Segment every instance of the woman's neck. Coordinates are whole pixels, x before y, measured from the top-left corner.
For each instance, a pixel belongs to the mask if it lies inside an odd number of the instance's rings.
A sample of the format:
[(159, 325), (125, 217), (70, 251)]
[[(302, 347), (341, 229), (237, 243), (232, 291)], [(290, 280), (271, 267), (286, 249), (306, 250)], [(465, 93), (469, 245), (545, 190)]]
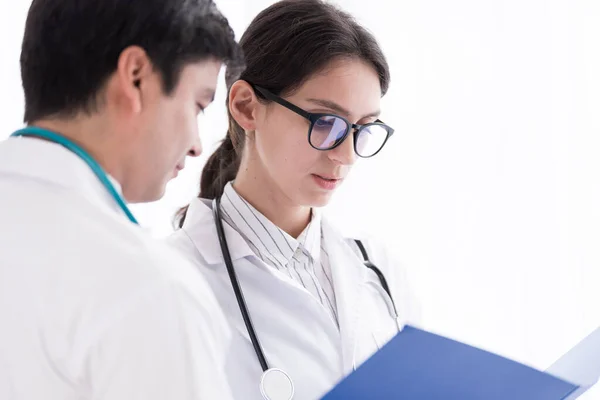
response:
[(310, 222), (311, 216), (311, 207), (295, 205), (267, 175), (259, 172), (248, 166), (242, 165), (237, 175), (233, 185), (236, 192), (252, 205), (256, 209), (281, 229), (294, 238), (298, 238)]

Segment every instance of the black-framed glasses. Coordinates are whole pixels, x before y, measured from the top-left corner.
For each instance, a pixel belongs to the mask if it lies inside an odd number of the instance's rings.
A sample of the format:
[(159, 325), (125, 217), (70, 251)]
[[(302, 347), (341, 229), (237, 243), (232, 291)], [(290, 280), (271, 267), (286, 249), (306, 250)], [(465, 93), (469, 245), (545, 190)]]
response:
[(389, 138), (394, 132), (392, 128), (386, 125), (380, 120), (370, 123), (362, 125), (350, 123), (347, 119), (336, 114), (324, 113), (312, 113), (308, 112), (278, 96), (266, 89), (252, 84), (252, 87), (267, 99), (273, 101), (303, 117), (310, 121), (310, 125), (308, 133), (308, 140), (310, 145), (315, 149), (324, 151), (333, 149), (339, 146), (348, 136), (351, 130), (355, 130), (354, 139), (354, 149), (357, 155), (363, 158), (373, 157), (382, 149)]

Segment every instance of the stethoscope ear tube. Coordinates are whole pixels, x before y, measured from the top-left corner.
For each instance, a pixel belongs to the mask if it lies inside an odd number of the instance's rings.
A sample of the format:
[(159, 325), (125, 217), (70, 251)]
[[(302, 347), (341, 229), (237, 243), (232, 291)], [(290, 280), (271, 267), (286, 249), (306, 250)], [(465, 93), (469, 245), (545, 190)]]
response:
[(224, 260), (238, 305), (241, 314), (263, 372), (266, 372), (269, 368), (266, 358), (262, 349), (257, 335), (252, 323), (241, 287), (240, 286), (233, 265), (226, 238), (220, 212), (220, 199), (216, 197), (213, 201), (213, 213), (219, 241)]
[(361, 240), (355, 239), (355, 242), (359, 249), (363, 257), (365, 266), (373, 271), (377, 276), (380, 282), (382, 287), (387, 294), (391, 302), (396, 320), (398, 317), (398, 312), (390, 290), (386, 279), (384, 275), (379, 268), (372, 263), (369, 259), (367, 252)]

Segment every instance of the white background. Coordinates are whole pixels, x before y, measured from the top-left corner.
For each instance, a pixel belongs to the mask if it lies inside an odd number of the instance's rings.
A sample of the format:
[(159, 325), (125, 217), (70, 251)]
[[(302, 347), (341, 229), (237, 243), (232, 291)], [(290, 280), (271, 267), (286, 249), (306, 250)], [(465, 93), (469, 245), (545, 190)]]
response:
[[(374, 159), (360, 162), (328, 208), (329, 214), (350, 232), (365, 230), (385, 241), (409, 270), (423, 305), (425, 327), (543, 369), (600, 324), (600, 0), (422, 0), (418, 1), (360, 0), (337, 0), (378, 36), (392, 67), (392, 87), (383, 101), (383, 119), (397, 130), (385, 150)], [(137, 217), (159, 237), (170, 233), (172, 213), (196, 194), (201, 166), (226, 129), (225, 97), (223, 84), (215, 103), (200, 120), (205, 153), (169, 185), (167, 196), (159, 203), (134, 207)], [(28, 1), (0, 0), (0, 139), (21, 126), (23, 108), (18, 59)], [(240, 36), (252, 17), (273, 0), (216, 0)], [(600, 398), (598, 390), (586, 398)]]

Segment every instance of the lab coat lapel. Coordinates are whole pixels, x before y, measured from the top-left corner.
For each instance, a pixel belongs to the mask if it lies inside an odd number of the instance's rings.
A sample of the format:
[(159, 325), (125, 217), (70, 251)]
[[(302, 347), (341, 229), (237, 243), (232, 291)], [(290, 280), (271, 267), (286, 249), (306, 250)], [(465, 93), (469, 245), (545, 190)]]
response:
[[(224, 264), (221, 246), (218, 237), (212, 210), (212, 203), (207, 200), (196, 198), (190, 203), (185, 221), (183, 225), (183, 230), (193, 243), (201, 257), (208, 265)], [(234, 262), (242, 258), (253, 255), (253, 253), (248, 245), (241, 235), (224, 221), (223, 222), (224, 230), (230, 254)]]
[(329, 257), (332, 274), (338, 312), (338, 316), (342, 345), (342, 353), (343, 370), (346, 375), (353, 370), (360, 310), (360, 289), (365, 277), (363, 264), (350, 246), (344, 240), (341, 234), (334, 229), (330, 224), (324, 221), (323, 225), (324, 247)]

